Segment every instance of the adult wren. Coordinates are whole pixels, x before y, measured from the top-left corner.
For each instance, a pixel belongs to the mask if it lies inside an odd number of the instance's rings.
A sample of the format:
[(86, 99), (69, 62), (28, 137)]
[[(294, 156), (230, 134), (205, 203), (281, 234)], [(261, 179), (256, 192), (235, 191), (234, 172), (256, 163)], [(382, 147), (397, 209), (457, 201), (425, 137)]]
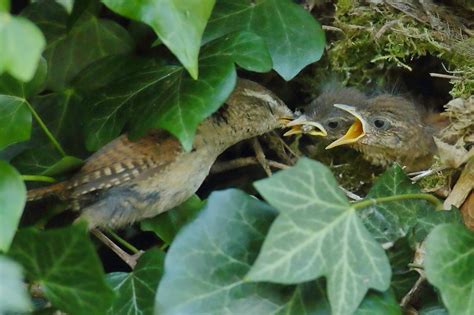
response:
[(92, 155), (81, 169), (69, 180), (48, 187), (30, 190), (28, 194), (28, 200), (36, 200), (53, 195), (62, 200), (68, 201), (72, 208), (80, 211), (80, 219), (87, 220), (89, 228), (108, 226), (113, 227), (120, 227), (145, 218), (151, 217), (177, 206), (196, 192), (208, 174), (213, 163), (224, 150), (240, 141), (263, 134), (276, 128), (284, 126), (294, 115), (282, 101), (271, 92), (255, 82), (239, 79), (236, 88), (219, 111), (203, 121), (199, 126), (190, 152), (184, 151), (178, 140), (165, 131), (155, 129), (136, 141), (130, 141), (126, 135), (120, 136)]

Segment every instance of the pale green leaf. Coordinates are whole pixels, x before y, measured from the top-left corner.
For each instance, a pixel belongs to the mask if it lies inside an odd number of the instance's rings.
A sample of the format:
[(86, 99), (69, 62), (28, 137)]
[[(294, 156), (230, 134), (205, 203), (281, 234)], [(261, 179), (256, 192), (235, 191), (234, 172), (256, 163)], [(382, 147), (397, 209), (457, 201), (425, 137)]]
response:
[(45, 46), (45, 39), (39, 28), (28, 20), (22, 17), (15, 17), (8, 14), (0, 12), (0, 74), (6, 72), (10, 74), (15, 78), (21, 81), (29, 81), (33, 78), (43, 50)]
[(30, 81), (26, 82), (19, 81), (8, 74), (4, 74), (0, 76), (0, 94), (3, 94), (13, 96), (17, 96), (25, 99), (38, 93), (41, 92), (44, 86), (47, 74), (47, 65), (45, 59), (41, 57), (38, 67), (34, 76)]
[(255, 187), (269, 203), (279, 210), (280, 214), (273, 224), (256, 261), (247, 277), (253, 281), (267, 281), (281, 283), (298, 283), (315, 279), (322, 276), (327, 277), (329, 301), (334, 314), (352, 314), (370, 288), (383, 291), (389, 288), (391, 272), (387, 256), (380, 245), (375, 241), (363, 225), (356, 213), (337, 184), (329, 169), (321, 163), (304, 158), (293, 167), (287, 170), (281, 171), (270, 178), (256, 182)]
[(429, 282), (439, 289), (444, 303), (451, 315), (469, 315), (474, 313), (474, 232), (467, 230), (464, 226), (457, 224), (444, 224), (435, 228), (428, 236), (426, 242), (425, 272)]
[(19, 174), (15, 169), (5, 162), (0, 160), (0, 251), (7, 251), (9, 248), (14, 236), (22, 214), (26, 199), (26, 188)]
[(295, 314), (301, 315), (312, 314), (329, 314), (323, 292), (314, 281), (296, 286), (286, 286), (264, 283), (251, 283), (244, 281), (244, 276), (248, 272), (269, 227), (276, 214), (274, 210), (264, 203), (237, 190), (228, 190), (212, 193), (205, 208), (193, 222), (183, 228), (172, 243), (165, 260), (165, 271), (157, 293), (155, 314), (165, 315), (176, 314), (245, 314), (272, 315)]
[(9, 314), (27, 312), (31, 310), (31, 302), (26, 289), (23, 279), (22, 270), (18, 264), (3, 256), (0, 256), (0, 314)]
[(202, 35), (216, 0), (160, 0), (156, 1), (152, 0), (137, 1), (117, 0), (101, 0), (104, 4), (117, 13), (132, 19), (138, 20), (151, 26), (161, 40), (176, 56), (194, 79), (198, 78), (198, 58)]
[(25, 99), (16, 97), (14, 96), (0, 95), (0, 150), (11, 144), (27, 140), (30, 138), (31, 130), (32, 116)]

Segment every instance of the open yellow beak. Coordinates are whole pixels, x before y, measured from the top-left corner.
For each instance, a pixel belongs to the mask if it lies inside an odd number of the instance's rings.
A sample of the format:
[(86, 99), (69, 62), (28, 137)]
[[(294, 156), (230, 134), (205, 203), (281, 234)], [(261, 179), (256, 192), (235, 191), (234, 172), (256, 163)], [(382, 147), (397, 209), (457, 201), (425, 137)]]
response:
[(325, 149), (330, 149), (341, 145), (353, 143), (357, 142), (360, 139), (365, 136), (366, 124), (365, 120), (362, 117), (356, 110), (356, 108), (352, 106), (341, 104), (334, 104), (334, 106), (345, 111), (349, 113), (355, 117), (355, 121), (349, 128), (344, 136), (336, 140), (328, 145)]
[(309, 120), (307, 118), (304, 114), (296, 119), (293, 120), (286, 124), (286, 127), (290, 127), (292, 128), (283, 135), (288, 136), (296, 134), (307, 134), (315, 136), (327, 136), (327, 132), (325, 128), (320, 123)]

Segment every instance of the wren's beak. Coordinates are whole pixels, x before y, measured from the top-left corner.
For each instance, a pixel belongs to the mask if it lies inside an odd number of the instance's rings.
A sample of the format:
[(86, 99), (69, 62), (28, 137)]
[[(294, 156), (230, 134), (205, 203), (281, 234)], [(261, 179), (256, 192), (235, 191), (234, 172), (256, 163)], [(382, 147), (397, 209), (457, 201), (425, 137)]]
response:
[(341, 145), (353, 143), (357, 142), (360, 139), (366, 135), (365, 130), (367, 130), (367, 123), (357, 111), (355, 107), (347, 105), (341, 104), (334, 104), (334, 107), (341, 109), (349, 113), (355, 117), (355, 121), (349, 128), (344, 136), (336, 140), (328, 145), (325, 149), (330, 149)]
[(295, 134), (307, 134), (315, 136), (327, 136), (327, 132), (325, 128), (320, 123), (309, 120), (307, 118), (304, 114), (296, 119), (293, 120), (286, 124), (286, 127), (290, 127), (292, 128), (283, 135), (288, 136)]

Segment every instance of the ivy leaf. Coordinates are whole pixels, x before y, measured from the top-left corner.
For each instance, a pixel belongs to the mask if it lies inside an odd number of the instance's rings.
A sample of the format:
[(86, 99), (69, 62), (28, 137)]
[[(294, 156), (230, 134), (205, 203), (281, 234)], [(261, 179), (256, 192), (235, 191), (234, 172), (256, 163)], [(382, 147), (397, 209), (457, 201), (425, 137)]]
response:
[(426, 240), (425, 272), (428, 280), (439, 289), (444, 303), (450, 314), (463, 315), (474, 314), (474, 274), (471, 269), (474, 265), (474, 232), (467, 230), (464, 226), (457, 224), (444, 224), (437, 227), (431, 231)]
[(107, 285), (100, 261), (87, 235), (85, 225), (76, 225), (71, 227), (45, 231), (30, 229), (20, 230), (16, 235), (9, 254), (17, 261), (22, 264), (29, 281), (37, 282), (43, 287), (46, 296), (54, 306), (67, 313), (80, 315), (97, 314), (104, 314), (111, 304), (114, 295), (112, 289)]
[(47, 65), (45, 59), (41, 57), (38, 67), (34, 76), (31, 80), (27, 82), (23, 82), (18, 80), (7, 74), (0, 75), (0, 94), (3, 94), (13, 96), (17, 96), (25, 99), (38, 93), (42, 91), (46, 79), (47, 73)]
[(112, 306), (108, 311), (108, 314), (115, 315), (123, 314), (130, 315), (153, 314), (154, 300), (157, 287), (163, 271), (164, 253), (156, 249), (151, 249), (142, 255), (138, 261), (136, 266), (133, 271), (129, 273), (121, 272), (115, 272), (107, 275), (107, 280), (112, 286), (117, 295)]
[(82, 69), (92, 62), (108, 55), (123, 54), (129, 53), (133, 47), (133, 42), (127, 31), (116, 23), (110, 20), (99, 19), (92, 15), (85, 16), (77, 21), (72, 27), (68, 27), (68, 14), (59, 4), (49, 1), (43, 1), (30, 5), (23, 13), (38, 25), (46, 35), (48, 42), (44, 55), (48, 64), (48, 77), (46, 87), (56, 91), (64, 89), (74, 77)]
[(142, 1), (102, 0), (102, 2), (112, 10), (119, 14), (145, 23), (152, 27), (163, 43), (172, 51), (194, 79), (198, 78), (198, 56), (201, 43), (201, 38), (215, 2), (215, 0), (183, 1), (182, 0)]
[(425, 216), (418, 218), (417, 222), (412, 231), (411, 240), (416, 243), (421, 243), (426, 237), (436, 226), (447, 223), (454, 223), (463, 224), (462, 213), (457, 209), (453, 207), (450, 211), (432, 211), (428, 212)]
[(0, 279), (3, 279), (0, 283), (0, 314), (25, 313), (31, 310), (31, 303), (25, 286), (23, 282), (23, 278), (21, 269), (19, 265), (4, 256), (0, 256)]
[(314, 281), (296, 286), (286, 286), (264, 283), (248, 283), (244, 278), (256, 256), (259, 248), (276, 213), (271, 207), (240, 191), (234, 189), (212, 193), (205, 208), (193, 222), (183, 228), (172, 243), (165, 260), (165, 271), (157, 292), (155, 314), (257, 314), (261, 315), (274, 314), (313, 314), (319, 311), (328, 313), (328, 307), (324, 301), (324, 294)]
[(377, 315), (381, 314), (388, 315), (400, 315), (402, 314), (400, 306), (391, 290), (385, 292), (381, 293), (370, 292), (364, 299), (354, 315)]
[(143, 231), (151, 231), (158, 235), (158, 237), (166, 243), (170, 244), (180, 229), (186, 224), (191, 221), (204, 206), (205, 202), (200, 200), (200, 198), (196, 195), (193, 196), (180, 205), (155, 217), (141, 221), (140, 226)]
[[(403, 200), (384, 203), (379, 204), (362, 209), (359, 214), (367, 228), (378, 241), (382, 243), (393, 243), (398, 239), (405, 236), (408, 232), (416, 223), (419, 218), (424, 216), (431, 212), (436, 211), (427, 201), (411, 199), (413, 200)], [(377, 180), (372, 187), (367, 196), (368, 199), (404, 194), (421, 193), (420, 188), (409, 179), (399, 165), (394, 165), (383, 173)]]
[(320, 25), (311, 15), (300, 6), (289, 0), (246, 0), (237, 2), (233, 0), (222, 0), (217, 2), (205, 32), (203, 41), (207, 42), (232, 32), (246, 30), (256, 33), (264, 39), (269, 49), (275, 70), (286, 80), (290, 80), (307, 65), (321, 59), (325, 44), (325, 37)]
[(45, 46), (45, 39), (39, 28), (23, 17), (16, 17), (6, 13), (0, 12), (0, 74), (4, 72), (8, 72), (15, 78), (22, 81), (28, 81), (32, 79), (40, 60), (41, 54)]
[(27, 140), (30, 138), (32, 118), (30, 110), (28, 108), (26, 99), (19, 98), (14, 96), (0, 95), (0, 150), (11, 144)]
[(406, 237), (398, 240), (387, 252), (392, 270), (391, 288), (396, 296), (397, 300), (401, 300), (409, 291), (420, 277), (419, 273), (409, 267), (409, 264), (414, 260), (414, 253)]
[(15, 169), (5, 162), (0, 160), (0, 239), (0, 251), (7, 251), (12, 241), (22, 214), (26, 199), (26, 189), (19, 173)]
[(267, 281), (281, 283), (298, 283), (315, 279), (326, 275), (328, 283), (328, 297), (334, 314), (352, 314), (360, 303), (369, 288), (383, 291), (389, 288), (391, 272), (388, 259), (380, 245), (375, 241), (359, 219), (354, 208), (350, 205), (342, 191), (338, 187), (336, 181), (328, 168), (321, 163), (304, 158), (299, 160), (295, 167), (279, 172), (270, 178), (256, 182), (255, 187), (269, 203), (279, 210), (280, 214), (273, 224), (256, 261), (247, 277), (252, 281)]

